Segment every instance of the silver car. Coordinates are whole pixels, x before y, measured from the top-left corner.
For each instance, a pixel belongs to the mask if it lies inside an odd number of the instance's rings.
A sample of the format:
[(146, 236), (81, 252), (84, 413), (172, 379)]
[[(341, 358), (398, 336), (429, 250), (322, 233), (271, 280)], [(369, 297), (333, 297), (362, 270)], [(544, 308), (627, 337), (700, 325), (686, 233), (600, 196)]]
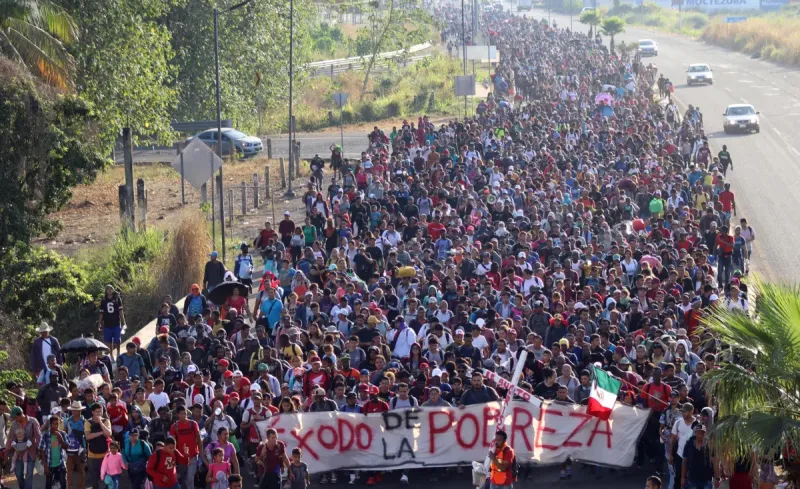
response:
[(658, 56), (658, 47), (657, 43), (653, 40), (649, 39), (643, 39), (638, 41), (638, 51), (642, 57), (649, 56)]
[[(244, 156), (253, 156), (263, 151), (263, 143), (258, 137), (251, 136), (232, 128), (222, 128), (222, 154), (230, 154), (230, 143), (232, 140), (237, 152)], [(193, 139), (197, 138), (211, 147), (215, 147), (217, 143), (217, 128), (211, 128), (187, 139), (187, 143), (191, 142)]]
[(713, 70), (706, 64), (699, 63), (697, 64), (692, 64), (688, 66), (686, 74), (687, 78), (687, 85), (708, 83), (709, 84), (713, 84)]
[(726, 110), (723, 114), (723, 126), (725, 133), (736, 131), (751, 131), (760, 132), (760, 125), (759, 116), (760, 112), (756, 111), (752, 105), (746, 104), (734, 104), (728, 106)]

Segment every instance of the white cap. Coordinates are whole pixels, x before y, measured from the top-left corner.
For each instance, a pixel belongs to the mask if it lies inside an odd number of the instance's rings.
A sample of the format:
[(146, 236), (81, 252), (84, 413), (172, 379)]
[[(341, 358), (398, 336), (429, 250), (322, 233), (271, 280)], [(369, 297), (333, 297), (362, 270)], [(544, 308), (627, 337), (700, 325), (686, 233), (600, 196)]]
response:
[(431, 377), (441, 377), (442, 373), (442, 370), (438, 368), (434, 368), (431, 374)]
[(284, 214), (284, 216), (289, 216), (291, 215), (289, 211), (285, 211)]
[(251, 392), (261, 392), (261, 385), (257, 383), (253, 383), (250, 387)]

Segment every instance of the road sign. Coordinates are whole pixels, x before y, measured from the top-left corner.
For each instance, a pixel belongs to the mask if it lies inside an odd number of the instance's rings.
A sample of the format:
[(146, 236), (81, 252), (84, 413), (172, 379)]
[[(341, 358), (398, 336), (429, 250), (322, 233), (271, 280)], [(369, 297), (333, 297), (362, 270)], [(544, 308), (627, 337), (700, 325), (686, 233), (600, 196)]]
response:
[(474, 75), (465, 75), (463, 76), (455, 76), (455, 94), (457, 97), (466, 96), (475, 96), (475, 79)]
[(335, 101), (339, 108), (341, 108), (345, 105), (349, 95), (346, 93), (338, 92), (340, 93), (334, 93), (333, 96), (334, 101)]
[[(199, 190), (212, 176), (212, 174), (217, 172), (224, 163), (204, 142), (195, 137), (183, 151), (183, 163), (184, 179)], [(171, 165), (177, 172), (181, 173), (181, 155), (179, 155)]]
[(748, 19), (747, 18), (746, 16), (734, 16), (730, 17), (726, 17), (725, 19), (725, 23), (737, 23), (744, 22)]

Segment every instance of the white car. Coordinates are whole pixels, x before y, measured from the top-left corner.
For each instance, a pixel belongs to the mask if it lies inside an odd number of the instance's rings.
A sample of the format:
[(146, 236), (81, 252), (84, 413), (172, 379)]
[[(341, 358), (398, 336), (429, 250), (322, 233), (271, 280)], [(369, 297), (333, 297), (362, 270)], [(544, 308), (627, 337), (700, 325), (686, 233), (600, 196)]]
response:
[(647, 56), (658, 56), (658, 46), (656, 42), (650, 39), (643, 39), (638, 41), (638, 51), (642, 57)]
[(713, 84), (713, 70), (706, 64), (699, 63), (695, 64), (692, 64), (688, 66), (686, 74), (687, 85), (708, 83), (709, 84)]
[(746, 104), (734, 104), (728, 106), (723, 114), (723, 126), (725, 133), (736, 131), (751, 131), (760, 132), (760, 125), (759, 116), (760, 112), (756, 111), (752, 105)]

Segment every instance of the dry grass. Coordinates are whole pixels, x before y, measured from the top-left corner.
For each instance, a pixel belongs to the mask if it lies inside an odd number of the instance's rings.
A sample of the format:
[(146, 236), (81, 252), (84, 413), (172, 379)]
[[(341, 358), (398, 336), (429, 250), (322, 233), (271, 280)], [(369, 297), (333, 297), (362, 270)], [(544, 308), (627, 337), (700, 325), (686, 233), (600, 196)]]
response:
[(732, 49), (751, 54), (759, 54), (762, 58), (788, 64), (800, 64), (800, 18), (775, 15), (770, 15), (764, 17), (748, 19), (748, 22), (732, 24), (715, 23), (707, 27), (701, 37), (706, 41)]
[(154, 289), (157, 299), (169, 293), (175, 300), (188, 292), (191, 284), (200, 283), (203, 277), (204, 267), (208, 254), (211, 249), (211, 241), (205, 216), (198, 209), (187, 209), (181, 212), (179, 224), (170, 234), (168, 242), (162, 255), (156, 259), (152, 266), (155, 271), (152, 275), (156, 285)]

